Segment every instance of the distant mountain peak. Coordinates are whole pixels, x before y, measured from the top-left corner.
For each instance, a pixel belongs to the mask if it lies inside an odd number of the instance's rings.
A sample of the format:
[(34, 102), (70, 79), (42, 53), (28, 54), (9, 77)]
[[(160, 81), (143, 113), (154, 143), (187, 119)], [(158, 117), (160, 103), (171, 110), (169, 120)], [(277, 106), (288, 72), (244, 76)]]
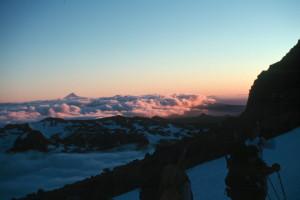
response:
[(72, 92), (73, 93), (71, 93), (64, 97), (64, 99), (69, 99), (80, 98), (80, 96), (79, 96)]

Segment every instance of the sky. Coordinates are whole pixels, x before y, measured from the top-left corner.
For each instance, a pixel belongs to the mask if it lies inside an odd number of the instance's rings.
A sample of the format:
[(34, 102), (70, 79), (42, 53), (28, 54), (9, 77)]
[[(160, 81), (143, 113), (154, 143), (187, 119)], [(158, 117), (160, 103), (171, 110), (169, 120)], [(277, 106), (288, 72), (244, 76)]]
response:
[(83, 96), (94, 97), (121, 95), (164, 94), (183, 93), (224, 96), (246, 96), (257, 75), (271, 64), (279, 61), (300, 38), (300, 0), (248, 0), (242, 1), (226, 0), (188, 1), (172, 0), (97, 0), (0, 0), (0, 102), (12, 102), (59, 98), (73, 92)]

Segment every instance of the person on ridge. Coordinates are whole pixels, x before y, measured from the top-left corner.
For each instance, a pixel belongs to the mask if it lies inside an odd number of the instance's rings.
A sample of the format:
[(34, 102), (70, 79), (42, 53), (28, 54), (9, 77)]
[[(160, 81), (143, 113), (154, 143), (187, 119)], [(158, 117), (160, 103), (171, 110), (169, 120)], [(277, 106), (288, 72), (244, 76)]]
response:
[(243, 144), (232, 152), (230, 156), (227, 160), (228, 173), (226, 179), (225, 179), (227, 195), (233, 200), (265, 200), (267, 195), (267, 176), (271, 174), (280, 170), (280, 165), (276, 163), (271, 166), (269, 166), (261, 159), (259, 149), (254, 145), (249, 145)]
[(184, 164), (184, 161), (186, 153), (186, 148), (181, 154), (181, 155), (177, 161), (177, 163), (173, 163), (166, 165), (163, 169), (161, 177), (160, 186), (159, 185), (160, 191), (159, 200), (193, 200), (193, 194), (192, 194), (190, 181), (188, 177), (185, 172)]

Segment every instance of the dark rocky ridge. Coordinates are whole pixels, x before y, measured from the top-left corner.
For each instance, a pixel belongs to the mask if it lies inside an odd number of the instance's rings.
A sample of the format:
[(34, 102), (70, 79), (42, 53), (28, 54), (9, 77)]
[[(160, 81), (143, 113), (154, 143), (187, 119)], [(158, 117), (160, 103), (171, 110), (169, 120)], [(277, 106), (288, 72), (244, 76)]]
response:
[(243, 119), (253, 122), (259, 121), (264, 129), (271, 134), (275, 134), (295, 127), (300, 124), (300, 39), (297, 44), (278, 62), (270, 66), (269, 69), (260, 73), (251, 88), (250, 91), (246, 109), (242, 116)]
[[(165, 119), (156, 117), (152, 118), (115, 116), (113, 117), (89, 120), (71, 120), (56, 118), (47, 118), (37, 122), (21, 124), (10, 124), (0, 129), (0, 139), (3, 142), (12, 140), (12, 137), (17, 137), (12, 147), (6, 151), (11, 152), (21, 152), (31, 150), (46, 152), (81, 152), (102, 151), (120, 147), (127, 145), (133, 145), (138, 149), (145, 148), (149, 145), (158, 145), (166, 143), (171, 143), (184, 137), (190, 137), (204, 132), (194, 123), (187, 125), (172, 119)], [(201, 121), (206, 122), (207, 120), (198, 119)], [(207, 122), (207, 126), (201, 127), (211, 127)], [(221, 118), (217, 120), (223, 120)]]
[(23, 133), (23, 135), (17, 138), (15, 142), (13, 147), (8, 151), (11, 152), (21, 152), (30, 150), (34, 150), (43, 152), (47, 152), (48, 150), (48, 146), (50, 143), (39, 131), (31, 130), (28, 132)]

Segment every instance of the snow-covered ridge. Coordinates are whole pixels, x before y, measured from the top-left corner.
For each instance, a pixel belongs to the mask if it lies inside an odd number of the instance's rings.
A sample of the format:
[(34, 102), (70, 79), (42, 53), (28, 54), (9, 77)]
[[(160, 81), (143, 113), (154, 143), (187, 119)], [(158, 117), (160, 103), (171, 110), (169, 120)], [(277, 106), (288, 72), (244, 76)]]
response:
[[(44, 151), (51, 151), (76, 152), (99, 151), (120, 147), (130, 144), (136, 145), (136, 148), (145, 148), (148, 146), (154, 146), (162, 142), (170, 142), (181, 139), (185, 137), (191, 137), (202, 132), (198, 129), (190, 126), (188, 127), (181, 125), (172, 123), (163, 119), (155, 119), (136, 117), (132, 118), (128, 118), (120, 116), (105, 118), (94, 120), (67, 120), (55, 118), (48, 118), (37, 122), (33, 122), (26, 124), (22, 124), (8, 125), (1, 129), (0, 130), (0, 142), (4, 144), (1, 150), (4, 151), (8, 151), (13, 149), (14, 152), (31, 150)], [(45, 145), (36, 147), (36, 143), (41, 143)], [(17, 146), (19, 148), (12, 148)]]

